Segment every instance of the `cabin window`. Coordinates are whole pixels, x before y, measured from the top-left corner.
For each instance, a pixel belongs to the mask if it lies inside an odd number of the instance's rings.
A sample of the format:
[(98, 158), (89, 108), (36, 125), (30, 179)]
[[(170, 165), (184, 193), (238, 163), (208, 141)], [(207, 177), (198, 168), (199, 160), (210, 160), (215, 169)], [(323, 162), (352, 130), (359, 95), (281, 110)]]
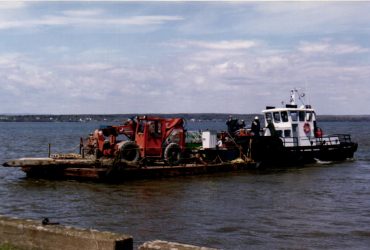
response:
[(149, 132), (152, 137), (160, 137), (161, 135), (161, 123), (158, 121), (150, 121), (148, 122), (149, 126)]
[(159, 134), (160, 135), (162, 131), (162, 125), (158, 120), (156, 123), (156, 128), (157, 134)]
[(288, 122), (288, 113), (286, 111), (282, 111), (284, 112), (281, 112), (281, 116), (282, 122)]
[(150, 134), (154, 134), (155, 132), (155, 126), (154, 122), (150, 121), (148, 122), (149, 128), (149, 132)]
[(278, 137), (282, 137), (282, 132), (284, 131), (280, 130), (276, 130), (276, 134)]
[(297, 111), (290, 111), (290, 114), (292, 121), (297, 121)]
[(280, 117), (280, 112), (273, 112), (274, 122), (278, 122), (276, 123), (280, 122), (281, 118)]
[(303, 111), (299, 111), (299, 121), (305, 121), (305, 112)]
[(270, 121), (269, 120), (271, 121), (272, 119), (272, 114), (270, 113), (266, 113), (265, 115), (266, 121)]
[(312, 111), (307, 111), (306, 114), (306, 121), (312, 121), (313, 115)]
[(291, 137), (291, 130), (284, 130), (284, 137)]
[(144, 129), (146, 122), (144, 120), (140, 120), (138, 126), (138, 131), (137, 129), (138, 133), (144, 133)]

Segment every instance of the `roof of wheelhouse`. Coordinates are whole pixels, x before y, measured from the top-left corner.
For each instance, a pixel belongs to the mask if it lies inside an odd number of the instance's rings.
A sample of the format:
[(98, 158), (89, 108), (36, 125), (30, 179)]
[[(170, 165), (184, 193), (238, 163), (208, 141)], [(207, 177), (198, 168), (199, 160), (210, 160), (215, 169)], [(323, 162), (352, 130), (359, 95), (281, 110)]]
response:
[[(303, 100), (301, 99), (306, 96), (304, 95), (306, 94), (302, 93), (300, 94), (298, 90), (296, 89), (291, 90), (289, 105), (287, 103), (285, 107), (283, 107), (267, 106), (265, 110), (262, 110), (263, 113), (272, 112), (291, 111), (310, 111), (315, 112), (311, 105), (305, 105)], [(296, 95), (298, 95), (298, 98), (301, 102), (302, 104), (299, 108), (298, 105), (296, 103)]]

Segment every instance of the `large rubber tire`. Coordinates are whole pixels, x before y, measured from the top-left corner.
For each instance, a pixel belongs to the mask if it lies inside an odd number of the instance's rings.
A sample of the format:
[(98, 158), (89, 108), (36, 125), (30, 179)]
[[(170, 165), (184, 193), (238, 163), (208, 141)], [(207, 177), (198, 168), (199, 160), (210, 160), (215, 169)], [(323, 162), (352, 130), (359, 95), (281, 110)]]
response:
[(170, 143), (165, 149), (164, 154), (164, 158), (167, 163), (172, 166), (177, 165), (179, 165), (182, 159), (181, 150), (180, 146), (176, 143)]
[(218, 154), (218, 150), (210, 149), (206, 150), (203, 150), (203, 151), (200, 156), (202, 161), (203, 161), (208, 164), (209, 163), (216, 163), (218, 159), (219, 155)]
[(120, 159), (125, 162), (132, 164), (136, 163), (139, 161), (140, 157), (140, 153), (138, 145), (133, 141), (126, 141), (120, 148)]

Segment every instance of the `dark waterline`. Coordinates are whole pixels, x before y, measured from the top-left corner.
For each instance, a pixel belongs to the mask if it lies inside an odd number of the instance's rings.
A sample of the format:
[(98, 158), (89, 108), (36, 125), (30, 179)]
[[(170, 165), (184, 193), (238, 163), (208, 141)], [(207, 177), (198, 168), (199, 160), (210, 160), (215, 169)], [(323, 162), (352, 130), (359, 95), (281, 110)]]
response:
[[(278, 248), (297, 249), (366, 249), (370, 244), (370, 140), (369, 122), (322, 122), (320, 127), (333, 133), (351, 133), (355, 141), (359, 142), (359, 150), (355, 160), (332, 164), (268, 171), (243, 172), (152, 180), (144, 180), (132, 181), (120, 184), (110, 184), (68, 181), (54, 181), (29, 179), (18, 169), (0, 168), (0, 214), (40, 220), (45, 216), (62, 224), (132, 234), (137, 245), (146, 240), (160, 239), (225, 249), (274, 249)], [(0, 123), (0, 161), (27, 156), (45, 156), (47, 152), (47, 144), (52, 143), (54, 152), (66, 152), (77, 149), (78, 138), (87, 134), (100, 124), (94, 123)], [(189, 129), (225, 129), (223, 122), (203, 123), (188, 123)]]

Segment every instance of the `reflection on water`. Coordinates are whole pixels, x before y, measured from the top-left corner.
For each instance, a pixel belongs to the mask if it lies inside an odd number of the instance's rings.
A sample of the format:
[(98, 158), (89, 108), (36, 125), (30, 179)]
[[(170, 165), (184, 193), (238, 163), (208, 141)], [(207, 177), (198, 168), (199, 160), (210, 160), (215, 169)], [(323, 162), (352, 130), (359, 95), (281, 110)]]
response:
[[(370, 136), (365, 123), (328, 122), (320, 125), (327, 131), (352, 133), (355, 140), (359, 141), (359, 151), (356, 155), (356, 160), (326, 165), (315, 164), (309, 167), (280, 170), (243, 172), (151, 180), (139, 180), (118, 184), (109, 184), (71, 181), (54, 181), (29, 179), (18, 169), (0, 168), (0, 214), (40, 220), (45, 216), (62, 224), (132, 234), (136, 245), (147, 240), (160, 239), (227, 249), (264, 249), (289, 248), (293, 249), (322, 248), (339, 248), (364, 249), (370, 245), (370, 142)], [(78, 144), (78, 138), (95, 128), (98, 124), (88, 123), (0, 123), (1, 134), (0, 157), (1, 162), (13, 158), (27, 156), (45, 156), (47, 152), (47, 143), (52, 143), (55, 151), (66, 152)], [(222, 129), (224, 124), (213, 123), (200, 126)], [(187, 124), (196, 128), (195, 124)]]

